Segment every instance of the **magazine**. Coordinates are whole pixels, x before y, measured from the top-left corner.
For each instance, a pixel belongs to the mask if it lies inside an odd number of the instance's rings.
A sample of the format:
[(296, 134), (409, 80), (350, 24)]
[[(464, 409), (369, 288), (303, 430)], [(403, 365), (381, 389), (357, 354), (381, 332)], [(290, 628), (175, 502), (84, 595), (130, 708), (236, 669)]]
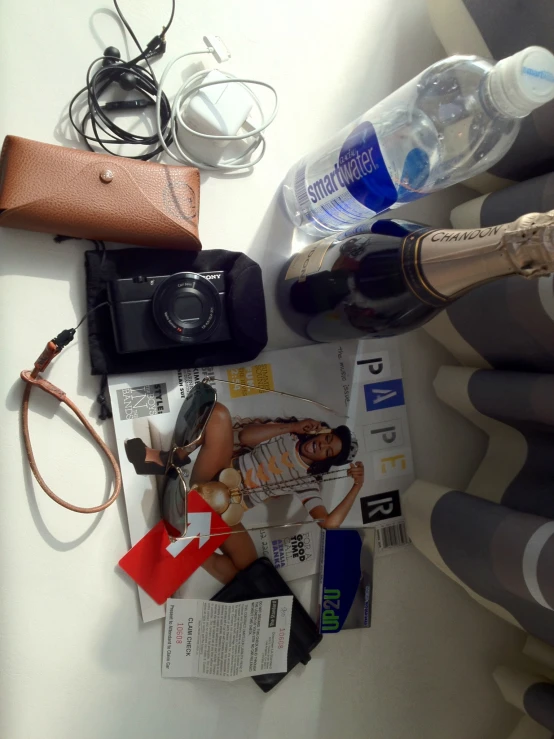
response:
[[(171, 444), (176, 417), (187, 394), (197, 382), (208, 381), (217, 391), (218, 410), (212, 414), (205, 441), (194, 453), (186, 472), (212, 479), (223, 469), (232, 466), (240, 472), (245, 512), (240, 523), (247, 528), (257, 527), (249, 537), (259, 556), (269, 556), (286, 581), (318, 573), (321, 529), (314, 520), (341, 521), (344, 527), (377, 526), (391, 528), (389, 535), (378, 537), (378, 549), (386, 549), (402, 538), (400, 496), (412, 481), (412, 463), (399, 357), (395, 339), (354, 341), (264, 352), (251, 364), (135, 374), (108, 378), (132, 546), (159, 522), (158, 485), (163, 485), (163, 458)], [(211, 598), (221, 586), (215, 560), (209, 559), (179, 590), (176, 597)], [(166, 611), (138, 588), (144, 621), (163, 617)]]

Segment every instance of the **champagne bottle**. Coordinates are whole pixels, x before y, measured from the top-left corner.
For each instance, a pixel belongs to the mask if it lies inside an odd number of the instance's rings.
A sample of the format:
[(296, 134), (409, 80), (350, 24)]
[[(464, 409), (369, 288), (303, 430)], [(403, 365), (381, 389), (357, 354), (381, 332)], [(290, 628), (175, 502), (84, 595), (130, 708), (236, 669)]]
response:
[(384, 220), (356, 227), (337, 236), (328, 237), (309, 246), (289, 260), (279, 277), (278, 302), (285, 320), (295, 331), (314, 341), (330, 341), (367, 336), (382, 337), (404, 333), (421, 326), (462, 295), (482, 284), (511, 275), (532, 278), (554, 273), (554, 211), (526, 215), (509, 224), (463, 230), (436, 229), (398, 220)]

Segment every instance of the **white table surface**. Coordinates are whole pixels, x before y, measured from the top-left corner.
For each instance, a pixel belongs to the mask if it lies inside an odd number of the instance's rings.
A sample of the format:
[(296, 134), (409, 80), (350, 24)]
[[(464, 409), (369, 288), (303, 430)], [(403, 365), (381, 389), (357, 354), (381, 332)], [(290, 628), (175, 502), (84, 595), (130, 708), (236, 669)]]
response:
[[(250, 680), (231, 683), (160, 679), (162, 623), (141, 624), (135, 587), (115, 565), (129, 545), (123, 500), (100, 516), (79, 516), (54, 505), (35, 484), (22, 461), (18, 411), (22, 390), (19, 371), (30, 367), (49, 338), (72, 324), (84, 311), (83, 245), (72, 241), (56, 246), (49, 236), (4, 229), (0, 231), (0, 383), (5, 401), (0, 428), (2, 514), (0, 518), (0, 738), (5, 739), (121, 739), (157, 736), (249, 738), (346, 736), (372, 739), (505, 737), (516, 716), (501, 700), (489, 674), (494, 665), (521, 644), (521, 635), (479, 607), (411, 548), (379, 560), (377, 568), (373, 628), (327, 637), (307, 667), (298, 669), (266, 697)], [(298, 343), (277, 316), (271, 295), (276, 271), (293, 247), (295, 237), (275, 199), (282, 178), (294, 160), (444, 53), (429, 26), (423, 0), (346, 0), (342, 2), (297, 0), (178, 2), (176, 22), (168, 37), (167, 60), (188, 49), (200, 48), (204, 33), (221, 34), (233, 54), (230, 71), (271, 81), (280, 93), (280, 114), (269, 132), (267, 157), (249, 177), (202, 176), (200, 234), (205, 247), (246, 251), (264, 266), (272, 347)], [(83, 82), (86, 66), (110, 44), (125, 48), (112, 14), (93, 0), (46, 2), (35, 0), (0, 0), (0, 137), (11, 133), (52, 143), (71, 144), (64, 107)], [(464, 486), (483, 452), (484, 438), (436, 400), (430, 385), (437, 368), (451, 358), (423, 332), (402, 339), (406, 388), (417, 475), (443, 483)], [(40, 468), (58, 493), (87, 506), (99, 501), (106, 490), (104, 465), (93, 448), (50, 399), (34, 397), (31, 422)], [(97, 380), (89, 376), (85, 331), (55, 363), (48, 376), (93, 417)], [(121, 1), (140, 39), (146, 42), (161, 29), (170, 2)], [(409, 213), (420, 220), (446, 226), (450, 208), (471, 195), (461, 187), (411, 206)], [(114, 448), (113, 429), (105, 422), (99, 431)], [(301, 582), (294, 586), (304, 599), (308, 593)]]

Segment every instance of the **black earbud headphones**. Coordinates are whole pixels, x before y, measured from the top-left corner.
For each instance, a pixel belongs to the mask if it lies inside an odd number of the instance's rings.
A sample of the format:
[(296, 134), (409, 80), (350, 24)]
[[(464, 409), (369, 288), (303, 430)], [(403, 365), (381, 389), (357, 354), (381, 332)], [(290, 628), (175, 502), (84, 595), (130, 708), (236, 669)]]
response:
[[(131, 91), (137, 87), (138, 79), (134, 73), (129, 71), (121, 71), (118, 81), (121, 88), (126, 91)], [(102, 64), (103, 68), (118, 65), (121, 57), (119, 49), (110, 46), (105, 49), (104, 54), (104, 60)]]
[[(150, 59), (163, 55), (166, 49), (165, 36), (173, 21), (176, 2), (172, 0), (172, 7), (169, 19), (159, 35), (154, 36), (147, 46), (143, 49), (131, 27), (119, 8), (118, 1), (114, 0), (114, 6), (121, 20), (140, 52), (135, 58), (127, 62), (121, 59), (121, 52), (115, 47), (111, 46), (105, 49), (103, 56), (94, 60), (87, 70), (86, 85), (74, 96), (69, 105), (69, 119), (90, 150), (95, 151), (93, 142), (112, 155), (123, 156), (107, 149), (107, 145), (131, 144), (145, 146), (154, 146), (155, 148), (142, 154), (130, 158), (147, 161), (163, 151), (157, 135), (143, 136), (125, 130), (110, 119), (106, 112), (112, 111), (131, 110), (155, 106), (158, 89), (158, 81), (150, 64)], [(169, 146), (173, 140), (169, 126), (171, 111), (169, 102), (165, 94), (161, 96), (161, 128), (165, 144)], [(131, 100), (125, 99), (100, 103), (100, 97), (115, 85), (125, 92), (135, 91), (141, 94), (140, 98)], [(86, 93), (85, 115), (78, 122), (75, 112), (76, 103)]]

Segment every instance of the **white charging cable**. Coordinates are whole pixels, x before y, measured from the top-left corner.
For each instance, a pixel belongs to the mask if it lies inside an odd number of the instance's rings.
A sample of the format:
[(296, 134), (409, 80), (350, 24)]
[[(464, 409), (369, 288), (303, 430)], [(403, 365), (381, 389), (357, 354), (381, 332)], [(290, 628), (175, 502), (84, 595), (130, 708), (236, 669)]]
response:
[[(167, 154), (180, 163), (206, 170), (233, 171), (252, 167), (259, 163), (265, 154), (266, 142), (262, 133), (276, 118), (278, 107), (278, 97), (275, 88), (268, 83), (258, 80), (238, 77), (218, 70), (224, 79), (213, 81), (203, 81), (213, 70), (205, 69), (190, 76), (180, 88), (173, 99), (171, 107), (170, 126), (176, 153), (169, 148), (163, 137), (160, 111), (164, 84), (168, 75), (176, 63), (187, 57), (202, 54), (212, 54), (219, 63), (230, 57), (221, 41), (216, 37), (204, 37), (207, 49), (182, 54), (169, 63), (163, 73), (159, 83), (156, 101), (156, 124), (159, 140)], [(243, 133), (234, 135), (208, 134), (193, 129), (184, 120), (185, 105), (192, 97), (208, 87), (230, 83), (238, 84), (249, 94), (260, 115), (261, 123), (257, 128), (251, 128)], [(179, 127), (198, 138), (219, 142), (243, 141), (252, 138), (252, 143), (238, 156), (216, 163), (212, 163), (195, 158), (183, 145), (178, 136)], [(274, 106), (270, 115), (266, 116), (259, 99), (248, 85), (256, 85), (271, 90), (275, 99)]]

